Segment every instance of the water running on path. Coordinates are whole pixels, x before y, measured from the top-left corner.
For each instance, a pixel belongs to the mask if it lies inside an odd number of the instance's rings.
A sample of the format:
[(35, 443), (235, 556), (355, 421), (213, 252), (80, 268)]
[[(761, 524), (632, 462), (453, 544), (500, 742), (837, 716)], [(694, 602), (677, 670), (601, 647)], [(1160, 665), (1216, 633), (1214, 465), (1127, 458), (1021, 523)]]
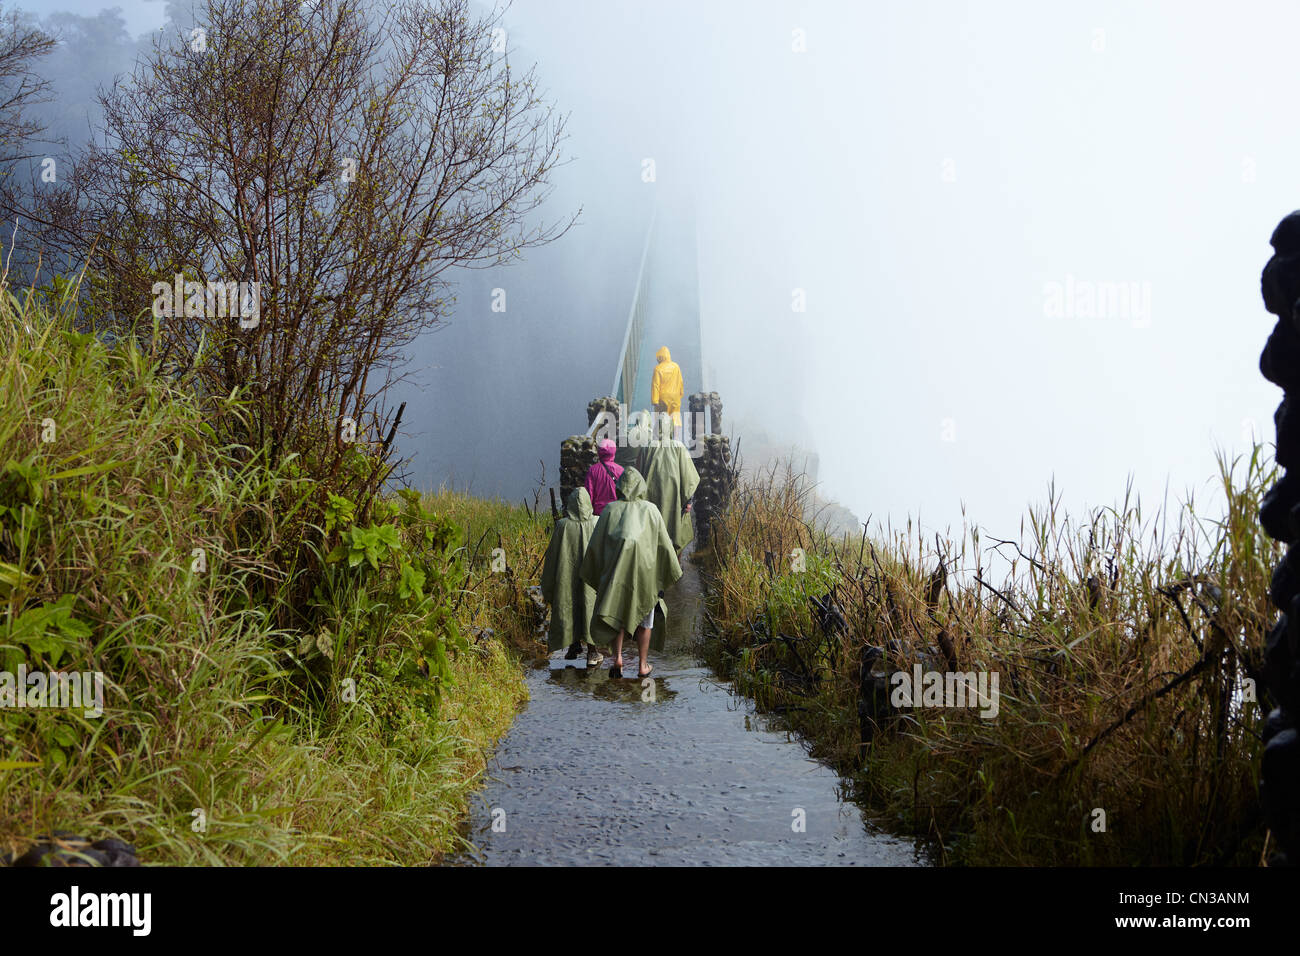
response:
[(458, 861), (488, 864), (757, 865), (919, 865), (925, 860), (912, 843), (870, 829), (854, 804), (840, 800), (837, 774), (808, 756), (799, 741), (755, 714), (749, 701), (734, 694), (694, 653), (701, 627), (700, 573), (688, 553), (682, 562), (684, 577), (667, 593), (670, 629), (664, 653), (652, 653), (654, 691), (636, 679), (635, 644), (625, 644), (625, 680), (610, 680), (607, 661), (598, 668), (587, 670), (583, 661), (566, 662), (559, 651), (527, 675), (531, 697), (488, 765), (488, 780), (472, 807), (469, 837), (478, 851)]

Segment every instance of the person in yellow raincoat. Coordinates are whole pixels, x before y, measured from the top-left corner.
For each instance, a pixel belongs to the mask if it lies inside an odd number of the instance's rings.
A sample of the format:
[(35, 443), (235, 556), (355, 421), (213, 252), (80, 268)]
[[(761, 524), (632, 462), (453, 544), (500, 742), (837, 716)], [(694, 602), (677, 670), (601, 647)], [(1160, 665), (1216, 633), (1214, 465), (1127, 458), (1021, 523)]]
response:
[(656, 354), (657, 364), (652, 374), (651, 389), (651, 401), (656, 411), (666, 412), (670, 413), (675, 427), (680, 427), (682, 423), (680, 411), (681, 403), (684, 392), (684, 385), (680, 367), (672, 361), (669, 349), (665, 346), (660, 348)]

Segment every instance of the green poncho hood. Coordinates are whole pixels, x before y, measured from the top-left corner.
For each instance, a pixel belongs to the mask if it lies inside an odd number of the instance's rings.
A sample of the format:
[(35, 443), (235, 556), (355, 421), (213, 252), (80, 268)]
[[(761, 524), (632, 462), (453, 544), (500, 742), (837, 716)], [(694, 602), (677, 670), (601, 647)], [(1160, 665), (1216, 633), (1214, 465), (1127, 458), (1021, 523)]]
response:
[(662, 651), (666, 629), (666, 605), (658, 595), (682, 576), (675, 548), (657, 508), (647, 500), (645, 479), (634, 467), (625, 469), (617, 484), (619, 499), (607, 505), (599, 519), (586, 551), (581, 570), (582, 580), (596, 589), (596, 602), (590, 630), (592, 640), (600, 644), (611, 644), (620, 629), (631, 635), (652, 607), (657, 607), (651, 647)]
[(591, 618), (595, 605), (595, 590), (584, 584), (579, 573), (585, 552), (596, 526), (596, 521), (588, 491), (581, 487), (570, 492), (565, 503), (565, 514), (556, 523), (545, 555), (540, 585), (543, 597), (551, 605), (551, 616), (547, 647), (553, 651), (588, 639)]
[(634, 467), (625, 468), (624, 472), (616, 484), (616, 489), (618, 493), (618, 500), (627, 502), (647, 500), (647, 488), (645, 480), (641, 472)]
[(699, 485), (699, 474), (684, 444), (672, 438), (671, 419), (661, 419), (658, 444), (647, 448), (642, 453), (647, 497), (659, 509), (676, 550), (680, 552), (693, 538), (693, 525), (689, 514), (683, 511)]
[(585, 487), (580, 487), (573, 490), (567, 497), (565, 503), (565, 517), (581, 521), (595, 518), (592, 501), (588, 492)]

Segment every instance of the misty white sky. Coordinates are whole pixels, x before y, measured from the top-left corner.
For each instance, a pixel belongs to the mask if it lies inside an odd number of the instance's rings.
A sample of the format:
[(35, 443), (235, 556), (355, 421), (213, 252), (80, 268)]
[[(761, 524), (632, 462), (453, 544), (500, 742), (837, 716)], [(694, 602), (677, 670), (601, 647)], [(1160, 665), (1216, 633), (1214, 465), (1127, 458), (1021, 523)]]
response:
[[(732, 418), (766, 418), (780, 435), (818, 449), (824, 490), (866, 518), (920, 516), (927, 527), (959, 526), (961, 507), (994, 533), (1014, 533), (1027, 503), (1041, 501), (1053, 475), (1071, 507), (1114, 503), (1130, 474), (1149, 506), (1194, 487), (1207, 499), (1216, 446), (1240, 454), (1251, 426), (1272, 440), (1271, 414), (1281, 395), (1258, 375), (1257, 360), (1271, 323), (1257, 285), (1273, 225), (1300, 203), (1300, 124), (1295, 123), (1294, 38), (1300, 35), (1300, 6), (1292, 2), (1043, 4), (1032, 2), (642, 2), (517, 0), (507, 17), (511, 45), (532, 61), (560, 107), (571, 114), (573, 164), (561, 171), (557, 198), (587, 209), (574, 253), (620, 231), (618, 248), (636, 248), (645, 213), (637, 189), (693, 192), (698, 210), (706, 360)], [(1048, 314), (1044, 285), (1069, 281), (1079, 290), (1089, 283), (1132, 283), (1149, 293), (1149, 315), (1085, 318)], [(122, 2), (128, 25), (136, 34), (163, 24), (161, 2)], [(472, 316), (456, 317), (455, 341), (463, 346), (494, 331)], [(613, 368), (603, 347), (583, 397), (604, 394)], [(579, 268), (546, 294), (589, 302)], [(91, 15), (104, 4), (56, 0), (58, 8)], [(645, 157), (657, 160), (658, 184), (639, 182)], [(631, 286), (612, 313), (620, 334)], [(791, 311), (795, 288), (806, 291), (807, 312)], [(797, 29), (806, 37), (806, 52), (792, 50)], [(564, 257), (569, 237), (544, 252)]]

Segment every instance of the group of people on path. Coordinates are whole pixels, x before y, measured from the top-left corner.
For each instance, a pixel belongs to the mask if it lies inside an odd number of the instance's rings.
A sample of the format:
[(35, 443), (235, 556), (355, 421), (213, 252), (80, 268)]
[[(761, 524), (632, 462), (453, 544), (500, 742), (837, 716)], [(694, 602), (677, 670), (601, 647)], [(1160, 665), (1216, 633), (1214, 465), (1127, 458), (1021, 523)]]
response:
[(612, 658), (610, 677), (623, 677), (623, 643), (630, 633), (637, 647), (639, 679), (650, 676), (649, 650), (662, 650), (666, 629), (665, 591), (682, 576), (679, 555), (694, 536), (689, 506), (700, 479), (687, 447), (674, 437), (675, 425), (680, 427), (681, 373), (666, 347), (661, 349), (652, 382), (656, 441), (644, 443), (634, 464), (625, 468), (614, 461), (618, 447), (609, 438), (598, 443), (598, 461), (589, 468), (584, 484), (567, 494), (563, 515), (557, 520), (543, 563), (541, 590), (552, 611), (547, 645), (551, 653), (567, 646), (566, 659), (575, 660), (586, 650), (588, 668), (599, 666), (607, 649)]

